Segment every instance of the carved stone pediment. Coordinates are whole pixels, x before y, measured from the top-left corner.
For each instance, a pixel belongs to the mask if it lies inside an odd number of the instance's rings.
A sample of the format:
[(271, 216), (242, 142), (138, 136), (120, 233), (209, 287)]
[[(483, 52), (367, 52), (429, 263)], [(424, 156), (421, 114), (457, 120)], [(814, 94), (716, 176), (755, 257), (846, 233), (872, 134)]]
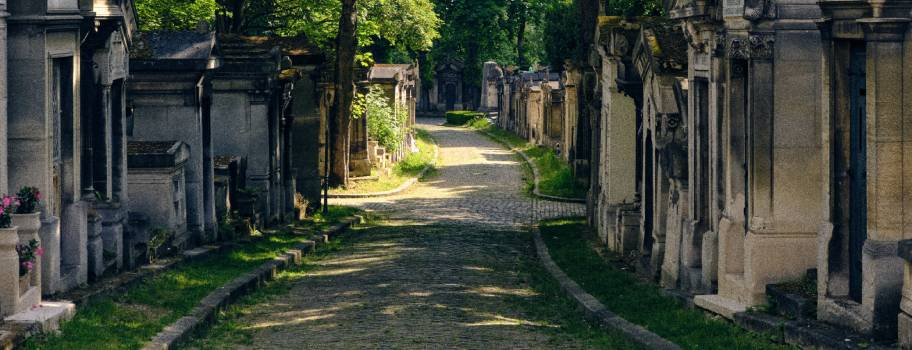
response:
[(749, 36), (750, 50), (751, 59), (772, 59), (775, 40), (775, 35), (772, 33), (760, 33), (758, 34), (752, 34)]
[(743, 37), (732, 37), (728, 39), (726, 47), (726, 53), (728, 58), (735, 60), (749, 60), (747, 59), (763, 60), (772, 59), (773, 55), (775, 40), (775, 35), (772, 33), (752, 33), (747, 38)]
[(726, 54), (729, 59), (738, 60), (746, 60), (750, 58), (750, 50), (746, 38), (740, 37), (732, 37), (728, 38), (726, 48)]

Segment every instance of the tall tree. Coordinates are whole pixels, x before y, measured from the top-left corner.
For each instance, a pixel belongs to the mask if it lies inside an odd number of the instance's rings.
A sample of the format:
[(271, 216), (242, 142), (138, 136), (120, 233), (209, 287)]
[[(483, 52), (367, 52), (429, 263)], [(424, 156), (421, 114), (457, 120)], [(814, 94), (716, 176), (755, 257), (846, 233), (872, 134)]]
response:
[(335, 115), (330, 124), (331, 165), (330, 186), (343, 186), (348, 185), (349, 173), (350, 130), (352, 110), (355, 89), (354, 80), (354, 64), (357, 48), (356, 32), (358, 23), (358, 12), (356, 6), (356, 0), (342, 0), (342, 8), (336, 45), (336, 68)]

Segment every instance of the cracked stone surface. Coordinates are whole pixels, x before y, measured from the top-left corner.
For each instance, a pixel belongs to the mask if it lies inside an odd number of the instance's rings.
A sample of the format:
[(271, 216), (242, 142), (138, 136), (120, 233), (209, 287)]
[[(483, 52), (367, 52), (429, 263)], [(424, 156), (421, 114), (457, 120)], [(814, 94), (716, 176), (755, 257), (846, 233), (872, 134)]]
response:
[(538, 293), (528, 285), (527, 264), (534, 264), (536, 258), (529, 233), (518, 228), (530, 222), (534, 206), (536, 218), (583, 215), (583, 206), (579, 204), (540, 202), (536, 203), (521, 193), (522, 173), (518, 159), (493, 141), (466, 129), (435, 126), (441, 119), (423, 123), (439, 143), (442, 163), (438, 175), (395, 197), (377, 199), (337, 200), (333, 204), (351, 205), (385, 213), (389, 219), (375, 226), (355, 230), (343, 236), (343, 249), (313, 263), (314, 267), (295, 279), (289, 292), (261, 303), (234, 321), (239, 328), (250, 331), (253, 337), (231, 347), (242, 349), (585, 349), (583, 340), (557, 334), (558, 325), (532, 319), (517, 304), (538, 302)]

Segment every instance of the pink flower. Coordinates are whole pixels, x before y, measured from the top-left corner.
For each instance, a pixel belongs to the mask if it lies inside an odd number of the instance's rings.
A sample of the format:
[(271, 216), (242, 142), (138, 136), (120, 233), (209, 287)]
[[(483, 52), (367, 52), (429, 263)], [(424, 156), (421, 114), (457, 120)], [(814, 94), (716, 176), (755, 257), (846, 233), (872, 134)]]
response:
[(43, 256), (44, 252), (44, 251), (43, 247), (38, 247), (35, 252), (35, 255), (39, 257)]
[(4, 207), (7, 207), (11, 205), (12, 203), (12, 198), (10, 197), (4, 197), (2, 202)]
[(25, 264), (25, 265), (28, 270), (32, 270), (34, 265), (34, 263), (30, 261), (27, 261)]
[(36, 199), (39, 200), (41, 199), (41, 193), (40, 191), (36, 191), (35, 196)]

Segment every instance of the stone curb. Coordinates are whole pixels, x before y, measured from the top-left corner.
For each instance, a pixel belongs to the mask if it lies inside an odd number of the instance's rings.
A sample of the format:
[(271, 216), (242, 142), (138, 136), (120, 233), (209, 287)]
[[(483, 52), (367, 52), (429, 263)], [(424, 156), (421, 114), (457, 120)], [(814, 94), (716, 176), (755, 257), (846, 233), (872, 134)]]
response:
[[(276, 258), (218, 288), (204, 298), (200, 302), (188, 315), (183, 317), (166, 327), (142, 347), (143, 350), (164, 350), (173, 348), (190, 340), (191, 336), (204, 330), (216, 321), (217, 314), (239, 298), (256, 290), (266, 282), (274, 279), (279, 272), (287, 269), (294, 265), (300, 265), (302, 256), (314, 251), (315, 247), (325, 242), (306, 241), (295, 246)], [(343, 232), (353, 225), (362, 222), (361, 217), (351, 217), (323, 231), (322, 238), (327, 241), (330, 237)]]
[(537, 253), (542, 264), (552, 277), (558, 281), (562, 291), (577, 303), (578, 307), (583, 311), (587, 319), (597, 324), (603, 329), (614, 330), (622, 333), (629, 337), (631, 341), (650, 349), (669, 350), (681, 350), (679, 346), (651, 332), (643, 327), (630, 322), (613, 313), (594, 297), (586, 292), (574, 281), (567, 276), (552, 259), (537, 227), (532, 230)]
[(415, 177), (409, 179), (397, 188), (388, 191), (360, 194), (328, 194), (328, 198), (342, 199), (347, 198), (368, 198), (383, 197), (398, 194), (406, 190), (425, 176), (430, 169), (436, 165), (439, 154), (439, 148), (435, 141), (434, 150), (434, 164), (427, 166)]
[(493, 139), (510, 150), (520, 155), (532, 169), (533, 175), (533, 195), (542, 199), (559, 202), (572, 203), (587, 203), (587, 200), (583, 198), (571, 198), (542, 194), (539, 189), (540, 175), (539, 171), (537, 167), (528, 155), (525, 154), (522, 150), (513, 147), (501, 141), (494, 135), (485, 131), (478, 130), (478, 132), (482, 133)]

